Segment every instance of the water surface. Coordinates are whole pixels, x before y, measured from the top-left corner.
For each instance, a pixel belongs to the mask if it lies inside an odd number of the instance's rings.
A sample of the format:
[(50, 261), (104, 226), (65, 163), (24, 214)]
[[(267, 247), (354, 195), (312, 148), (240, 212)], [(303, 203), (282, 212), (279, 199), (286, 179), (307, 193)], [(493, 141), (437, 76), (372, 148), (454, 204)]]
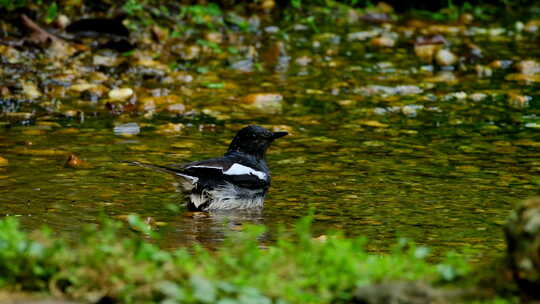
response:
[[(537, 84), (504, 80), (511, 70), (495, 70), (491, 77), (482, 78), (472, 69), (441, 69), (419, 62), (405, 42), (391, 49), (377, 49), (345, 40), (346, 33), (340, 33), (342, 40), (322, 41), (322, 46), (313, 47), (313, 41), (299, 34), (277, 65), (250, 72), (235, 71), (225, 62), (207, 74), (194, 74), (195, 82), (169, 85), (151, 80), (124, 80), (123, 86), (169, 89), (169, 94), (181, 96), (196, 114), (177, 117), (157, 114), (153, 116), (103, 114), (103, 104), (87, 104), (86, 118), (47, 117), (27, 122), (9, 122), (0, 131), (0, 154), (10, 162), (0, 169), (0, 199), (2, 215), (18, 216), (27, 230), (46, 225), (75, 238), (83, 225), (98, 222), (102, 216), (121, 218), (132, 213), (151, 219), (164, 234), (164, 246), (171, 248), (197, 243), (210, 247), (218, 245), (226, 233), (240, 230), (245, 222), (268, 225), (271, 231), (280, 226), (289, 227), (298, 219), (313, 210), (315, 236), (335, 229), (349, 236), (363, 235), (370, 239), (369, 248), (375, 252), (385, 252), (397, 237), (408, 237), (439, 251), (464, 247), (496, 252), (504, 248), (501, 225), (516, 201), (538, 194), (540, 165), (538, 117), (540, 107)], [(248, 124), (257, 124), (289, 131), (291, 135), (275, 142), (267, 154), (274, 181), (261, 214), (211, 215), (187, 213), (184, 208), (171, 212), (171, 205), (181, 205), (183, 195), (175, 192), (174, 180), (169, 176), (122, 164), (124, 160), (149, 162), (159, 164), (181, 163), (222, 155), (235, 131)], [(496, 39), (480, 36), (475, 38), (486, 54), (481, 63), (486, 64), (495, 59), (540, 58), (532, 38), (505, 36)], [(279, 93), (284, 97), (278, 108), (249, 108), (240, 100), (249, 93)], [(114, 134), (114, 125), (137, 122), (141, 133), (131, 136)], [(75, 153), (87, 163), (87, 167), (67, 169), (64, 165), (69, 153)], [(185, 124), (180, 132), (161, 132), (168, 122)], [(514, 104), (512, 94), (528, 97), (525, 104)], [(224, 87), (201, 85), (209, 80), (226, 83)], [(308, 56), (312, 62), (304, 66), (294, 60)], [(32, 109), (32, 105), (21, 103), (17, 111)], [(264, 240), (271, 242), (275, 234), (269, 233)], [(485, 94), (485, 98), (473, 98), (475, 93)], [(62, 102), (75, 104), (76, 100), (67, 98)]]

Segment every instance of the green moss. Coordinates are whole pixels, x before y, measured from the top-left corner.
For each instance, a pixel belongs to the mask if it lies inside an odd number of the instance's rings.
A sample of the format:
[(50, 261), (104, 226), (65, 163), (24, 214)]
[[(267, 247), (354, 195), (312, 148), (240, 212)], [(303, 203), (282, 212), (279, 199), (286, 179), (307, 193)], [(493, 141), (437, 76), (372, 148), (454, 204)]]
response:
[[(357, 287), (383, 281), (397, 281), (420, 280), (435, 283), (451, 282), (470, 273), (468, 265), (461, 257), (453, 255), (443, 262), (433, 263), (427, 260), (428, 250), (404, 241), (400, 242), (389, 255), (369, 255), (364, 248), (365, 240), (361, 238), (348, 239), (336, 234), (328, 235), (324, 241), (313, 238), (310, 232), (310, 218), (303, 219), (297, 226), (295, 234), (281, 237), (274, 245), (261, 249), (258, 238), (264, 231), (264, 227), (253, 226), (228, 238), (217, 251), (210, 251), (201, 247), (183, 248), (173, 251), (166, 251), (140, 237), (120, 237), (121, 223), (106, 221), (99, 228), (95, 226), (87, 227), (78, 242), (70, 245), (61, 239), (54, 238), (46, 231), (29, 235), (21, 230), (15, 218), (8, 217), (0, 221), (0, 287), (32, 291), (36, 290), (60, 293), (76, 299), (93, 302), (105, 297), (127, 303), (163, 301), (171, 303), (329, 303), (350, 301)], [(133, 228), (148, 235), (154, 235), (137, 216), (130, 216), (128, 221)]]

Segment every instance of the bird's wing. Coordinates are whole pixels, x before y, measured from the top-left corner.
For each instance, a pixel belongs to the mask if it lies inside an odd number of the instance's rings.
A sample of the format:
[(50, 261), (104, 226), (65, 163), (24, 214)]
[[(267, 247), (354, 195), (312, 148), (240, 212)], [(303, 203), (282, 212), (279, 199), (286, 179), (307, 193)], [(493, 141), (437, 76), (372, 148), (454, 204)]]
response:
[(207, 180), (224, 180), (238, 186), (253, 189), (264, 188), (268, 186), (269, 182), (269, 177), (267, 173), (248, 164), (239, 162), (239, 161), (233, 158), (221, 157), (222, 158), (217, 158), (186, 164), (179, 168), (179, 172), (190, 176), (197, 177), (200, 181)]

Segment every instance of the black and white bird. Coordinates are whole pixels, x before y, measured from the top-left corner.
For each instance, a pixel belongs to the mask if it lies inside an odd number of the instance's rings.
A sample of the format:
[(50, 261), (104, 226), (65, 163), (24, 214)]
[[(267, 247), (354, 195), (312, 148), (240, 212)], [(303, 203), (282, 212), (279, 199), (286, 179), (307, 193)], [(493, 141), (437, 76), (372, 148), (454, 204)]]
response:
[(266, 151), (273, 141), (288, 134), (287, 132), (273, 132), (260, 126), (250, 125), (240, 130), (233, 139), (227, 151), (224, 156), (180, 165), (162, 166), (137, 162), (130, 162), (132, 164), (172, 174), (179, 180), (181, 189), (189, 198), (187, 205), (188, 209), (196, 211), (223, 210), (262, 208), (265, 196), (271, 183), (270, 173), (265, 158)]

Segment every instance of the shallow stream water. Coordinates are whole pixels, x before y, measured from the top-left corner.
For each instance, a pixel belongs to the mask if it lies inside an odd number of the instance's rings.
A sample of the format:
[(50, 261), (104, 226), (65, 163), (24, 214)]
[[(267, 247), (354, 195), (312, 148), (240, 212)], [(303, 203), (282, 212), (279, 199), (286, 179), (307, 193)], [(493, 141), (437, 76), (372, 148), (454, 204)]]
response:
[[(540, 98), (537, 84), (504, 80), (510, 70), (495, 70), (491, 77), (480, 78), (474, 70), (441, 69), (419, 62), (406, 44), (387, 49), (372, 48), (342, 39), (324, 39), (316, 46), (300, 34), (277, 63), (257, 71), (241, 72), (225, 66), (212, 70), (210, 80), (226, 83), (224, 87), (201, 86), (209, 76), (194, 74), (195, 82), (179, 85), (168, 85), (142, 80), (130, 85), (154, 88), (167, 88), (171, 94), (181, 96), (198, 114), (173, 118), (165, 115), (129, 116), (86, 115), (84, 122), (80, 118), (59, 118), (50, 123), (37, 122), (4, 124), (0, 132), (0, 155), (10, 162), (0, 169), (0, 214), (19, 217), (27, 230), (47, 225), (59, 232), (66, 232), (75, 239), (82, 225), (99, 222), (102, 216), (122, 218), (133, 212), (151, 220), (164, 234), (164, 246), (173, 248), (197, 242), (209, 247), (218, 245), (226, 233), (241, 230), (246, 222), (268, 225), (272, 231), (281, 225), (289, 229), (301, 217), (314, 211), (314, 235), (324, 234), (328, 230), (338, 230), (349, 236), (367, 236), (371, 251), (385, 253), (398, 237), (407, 237), (438, 251), (466, 247), (493, 252), (504, 250), (501, 225), (515, 202), (539, 194), (540, 150), (538, 116), (540, 112)], [(191, 214), (183, 208), (172, 212), (171, 204), (181, 206), (182, 195), (175, 192), (174, 180), (169, 176), (126, 165), (120, 161), (144, 161), (163, 165), (186, 162), (222, 155), (235, 131), (249, 123), (290, 131), (290, 135), (275, 142), (267, 156), (274, 181), (261, 214)], [(516, 60), (540, 57), (532, 38), (478, 36), (474, 38), (490, 59)], [(245, 108), (238, 99), (251, 93), (275, 93), (284, 96), (276, 107)], [(133, 137), (113, 133), (115, 124), (137, 122), (141, 132)], [(64, 164), (69, 153), (76, 153), (88, 166), (68, 169)], [(160, 127), (169, 122), (184, 123), (180, 132), (162, 133)], [(513, 102), (511, 93), (526, 97), (526, 103)], [(305, 66), (296, 59), (305, 57), (312, 61)], [(266, 237), (270, 243), (274, 236), (270, 232)]]

